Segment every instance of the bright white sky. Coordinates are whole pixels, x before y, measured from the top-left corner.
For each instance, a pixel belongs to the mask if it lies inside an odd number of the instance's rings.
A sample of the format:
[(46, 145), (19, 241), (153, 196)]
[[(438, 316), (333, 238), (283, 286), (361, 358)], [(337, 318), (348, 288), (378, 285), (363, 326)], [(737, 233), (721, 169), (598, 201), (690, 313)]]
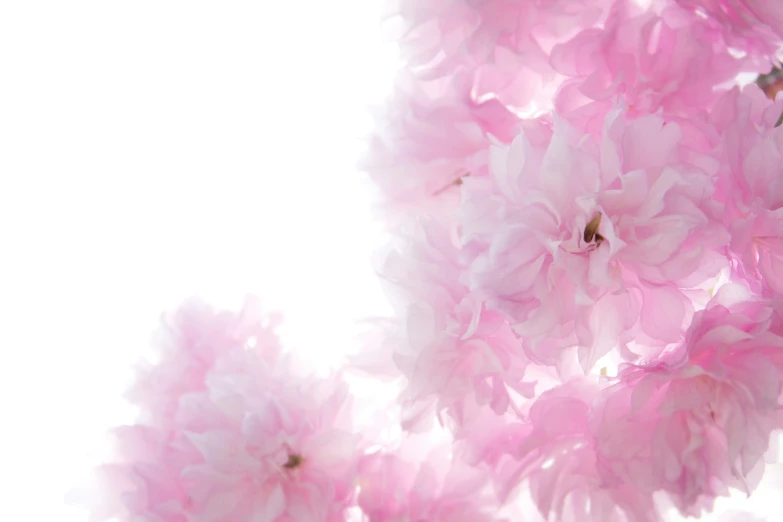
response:
[(367, 0), (273, 2), (141, 0), (48, 1), (28, 0), (0, 4), (0, 347), (4, 355), (0, 369), (0, 475), (5, 476), (0, 519), (18, 522), (80, 522), (84, 516), (63, 506), (62, 494), (83, 465), (98, 454), (95, 439), (105, 427), (130, 419), (121, 397), (131, 364), (144, 352), (159, 314), (193, 293), (218, 304), (237, 306), (246, 292), (257, 292), (270, 307), (286, 311), (285, 340), (316, 363), (334, 363), (353, 343), (355, 320), (387, 311), (370, 258), (379, 242), (378, 227), (371, 223), (369, 193), (354, 165), (370, 122), (364, 106), (382, 100), (390, 89), (395, 61), (393, 50), (381, 44), (375, 3)]

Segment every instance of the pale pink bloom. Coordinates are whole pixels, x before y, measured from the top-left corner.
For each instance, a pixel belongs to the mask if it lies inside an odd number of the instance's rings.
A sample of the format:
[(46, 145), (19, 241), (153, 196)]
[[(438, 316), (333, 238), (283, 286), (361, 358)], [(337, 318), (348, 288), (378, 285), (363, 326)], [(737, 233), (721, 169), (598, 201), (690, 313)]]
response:
[(776, 0), (676, 0), (680, 5), (707, 19), (723, 31), (726, 41), (733, 47), (742, 51), (773, 55), (780, 50), (783, 39), (783, 4)]
[(437, 315), (444, 317), (451, 313), (467, 294), (467, 290), (460, 281), (460, 275), (463, 269), (454, 235), (447, 225), (429, 217), (423, 217), (405, 222), (399, 229), (389, 245), (381, 254), (377, 269), (383, 288), (398, 316), (404, 316), (409, 306), (418, 302), (426, 302), (435, 310)]
[(394, 94), (375, 115), (376, 124), (360, 166), (380, 189), (390, 218), (400, 213), (448, 212), (458, 201), (458, 186), (464, 177), (483, 175), (486, 170), (486, 154), (492, 139), (510, 142), (517, 129), (519, 119), (494, 99), (481, 104), (471, 101), (469, 94), (450, 81), (423, 85), (411, 78), (408, 72), (403, 71), (397, 81)]
[(380, 270), (390, 296), (398, 311), (396, 327), (389, 327), (386, 338), (362, 354), (360, 367), (384, 374), (383, 368), (393, 363), (397, 370), (406, 380), (406, 386), (401, 396), (404, 428), (416, 431), (428, 429), (436, 414), (445, 414), (450, 420), (441, 417), (441, 422), (454, 422), (459, 425), (466, 421), (464, 403), (469, 396), (501, 415), (510, 405), (509, 391), (529, 395), (530, 385), (522, 381), (527, 363), (520, 342), (505, 319), (497, 313), (486, 309), (459, 280), (464, 269), (459, 260), (459, 250), (447, 230), (435, 221), (420, 219), (390, 250)]
[(457, 77), (466, 85), (474, 100), (480, 102), (494, 97), (508, 107), (523, 109), (534, 98), (544, 84), (555, 76), (547, 62), (549, 51), (553, 44), (566, 38), (576, 31), (593, 25), (600, 21), (603, 11), (611, 2), (607, 0), (552, 0), (545, 2), (502, 0), (439, 0), (423, 2), (415, 0), (393, 0), (388, 7), (390, 16), (397, 15), (394, 21), (399, 23), (400, 44), (403, 58), (418, 77), (424, 80), (445, 77)]
[(352, 432), (351, 398), (339, 375), (319, 379), (301, 374), (292, 355), (283, 354), (268, 317), (262, 314), (253, 300), (240, 315), (214, 311), (198, 301), (189, 301), (172, 317), (158, 363), (145, 369), (132, 394), (141, 410), (141, 423), (116, 430), (118, 445), (113, 460), (98, 470), (100, 491), (91, 501), (94, 521), (115, 517), (122, 522), (145, 520), (160, 522), (335, 522), (344, 520), (345, 511), (354, 503), (356, 473), (361, 452), (360, 437)]
[(538, 396), (525, 416), (518, 418), (483, 417), (466, 429), (470, 432), (457, 449), (468, 448), (467, 461), (475, 465), (486, 464), (493, 470), (491, 474), (501, 500), (516, 503), (521, 501), (518, 494), (526, 492), (544, 519), (573, 522), (651, 522), (659, 520), (652, 497), (631, 483), (604, 481), (600, 469), (594, 441), (589, 432), (588, 425), (592, 404), (600, 390), (596, 383), (575, 380), (546, 391)]
[(638, 367), (630, 366), (620, 373), (620, 383), (606, 390), (592, 414), (591, 429), (595, 439), (605, 480), (632, 484), (642, 492), (665, 491), (683, 514), (695, 516), (703, 509), (711, 509), (714, 497), (727, 494), (729, 486), (751, 493), (763, 472), (765, 455), (772, 431), (783, 427), (783, 417), (779, 405), (783, 372), (783, 332), (779, 302), (751, 300), (745, 290), (729, 285), (723, 287), (705, 310), (697, 313), (683, 345), (655, 365)]
[(79, 493), (82, 498), (76, 500), (90, 508), (90, 522), (100, 522), (115, 518), (123, 522), (142, 519), (152, 522), (188, 522), (187, 508), (189, 497), (181, 478), (182, 466), (188, 460), (175, 446), (164, 432), (153, 427), (137, 425), (118, 428), (113, 432), (114, 446), (114, 458), (112, 462), (98, 467), (91, 478), (92, 482), (83, 486), (87, 489)]
[(248, 520), (271, 521), (292, 520), (297, 522), (342, 520), (344, 510), (351, 505), (359, 452), (359, 437), (350, 432), (351, 426), (344, 417), (348, 406), (345, 386), (337, 382), (314, 381), (310, 383), (293, 381), (282, 395), (247, 396), (240, 389), (233, 395), (222, 389), (224, 423), (198, 432), (188, 431), (183, 434), (201, 456), (182, 472), (194, 499), (190, 511), (201, 521), (243, 521)]
[(280, 345), (274, 330), (281, 320), (278, 314), (262, 314), (259, 299), (248, 297), (242, 312), (238, 315), (225, 311), (216, 310), (205, 303), (195, 299), (188, 300), (174, 312), (163, 316), (161, 329), (156, 333), (156, 361), (144, 361), (138, 365), (136, 379), (127, 394), (129, 401), (140, 408), (145, 422), (164, 426), (172, 420), (181, 397), (186, 394), (205, 390), (205, 377), (221, 356), (241, 352), (246, 346), (258, 346), (259, 359), (275, 363), (280, 356)]
[(555, 108), (560, 116), (594, 134), (600, 132), (605, 114), (610, 111), (615, 97), (622, 94), (630, 116), (641, 116), (662, 111), (668, 121), (677, 116), (686, 121), (690, 117), (702, 115), (716, 100), (721, 90), (715, 87), (732, 80), (742, 71), (768, 72), (769, 60), (760, 60), (751, 55), (741, 59), (732, 56), (720, 33), (701, 18), (687, 15), (678, 7), (666, 4), (664, 9), (641, 8), (632, 0), (617, 1), (602, 29), (586, 29), (570, 40), (554, 47), (551, 54), (551, 65), (568, 79), (561, 87), (555, 99)]
[(359, 486), (358, 503), (369, 522), (479, 522), (500, 521), (496, 514), (500, 506), (489, 488), (492, 470), (488, 468), (473, 468), (451, 457), (449, 445), (442, 445), (421, 455), (411, 455), (404, 446), (417, 443), (406, 439), (401, 450), (392, 452), (386, 451), (373, 452), (362, 457), (359, 469)]
[(723, 221), (731, 233), (730, 255), (733, 260), (733, 275), (746, 280), (757, 293), (770, 293), (776, 295), (783, 293), (783, 131), (775, 126), (783, 111), (783, 98), (772, 103), (757, 86), (747, 86), (742, 91), (735, 89), (725, 95), (712, 112), (709, 119), (721, 141), (714, 153), (721, 166), (715, 198), (725, 205)]
[(601, 140), (585, 136), (557, 120), (550, 132), (522, 132), (510, 146), (493, 147), (490, 159), (492, 178), (465, 181), (459, 220), (464, 254), (470, 265), (463, 279), (491, 309), (503, 311), (518, 335), (526, 339), (531, 357), (539, 363), (556, 364), (563, 347), (580, 346), (580, 361), (585, 368), (617, 346), (629, 357), (628, 343), (634, 339), (639, 355), (654, 356), (658, 347), (678, 341), (692, 313), (691, 300), (685, 291), (716, 275), (727, 263), (718, 249), (727, 243), (729, 237), (717, 219), (710, 199), (715, 162), (681, 146), (680, 128), (653, 116), (628, 121), (618, 109), (607, 117)]
[(445, 0), (428, 1), (394, 0), (388, 6), (389, 17), (397, 23), (403, 60), (407, 65), (396, 82), (395, 93), (376, 117), (376, 128), (361, 166), (381, 189), (387, 217), (394, 218), (400, 213), (427, 213), (448, 215), (458, 201), (459, 185), (466, 176), (480, 176), (486, 173), (486, 152), (493, 141), (510, 142), (519, 127), (519, 111), (531, 105), (548, 107), (555, 87), (554, 74), (548, 62), (549, 48), (582, 28), (596, 24), (609, 0), (557, 0), (544, 3), (508, 0), (457, 1)]

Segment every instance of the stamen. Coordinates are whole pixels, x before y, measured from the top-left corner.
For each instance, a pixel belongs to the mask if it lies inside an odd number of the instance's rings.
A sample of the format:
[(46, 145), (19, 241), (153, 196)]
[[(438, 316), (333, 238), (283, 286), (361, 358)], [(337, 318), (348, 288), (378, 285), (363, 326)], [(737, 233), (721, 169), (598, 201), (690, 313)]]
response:
[(298, 467), (303, 463), (304, 459), (301, 454), (288, 454), (288, 461), (284, 464), (284, 468), (289, 469), (294, 469)]
[(586, 226), (584, 231), (583, 238), (585, 242), (590, 243), (594, 238), (596, 242), (596, 246), (600, 245), (604, 238), (598, 233), (598, 229), (601, 221), (602, 215), (599, 213), (597, 213)]

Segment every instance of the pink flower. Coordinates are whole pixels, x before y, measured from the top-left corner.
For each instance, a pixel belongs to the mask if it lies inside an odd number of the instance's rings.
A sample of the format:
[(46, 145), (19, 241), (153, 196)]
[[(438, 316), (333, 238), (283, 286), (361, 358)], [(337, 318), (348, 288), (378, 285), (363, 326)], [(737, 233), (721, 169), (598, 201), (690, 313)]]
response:
[(388, 16), (398, 27), (402, 57), (407, 66), (398, 79), (394, 96), (376, 118), (376, 128), (361, 166), (383, 192), (384, 202), (393, 217), (400, 213), (431, 213), (448, 215), (457, 202), (458, 188), (464, 177), (485, 175), (486, 153), (493, 139), (509, 143), (518, 129), (520, 111), (549, 105), (554, 86), (554, 72), (548, 63), (549, 49), (581, 28), (596, 24), (609, 0), (557, 0), (544, 3), (503, 0), (418, 2), (409, 0), (389, 1)]
[(699, 16), (707, 19), (723, 31), (725, 39), (732, 47), (749, 52), (764, 53), (772, 55), (778, 51), (783, 41), (783, 5), (775, 0), (676, 0), (678, 4), (691, 10)]
[(522, 381), (527, 363), (519, 341), (506, 320), (497, 313), (487, 310), (459, 281), (463, 269), (459, 260), (459, 250), (443, 227), (432, 220), (419, 220), (397, 248), (391, 249), (384, 262), (381, 272), (400, 317), (384, 341), (367, 349), (375, 352), (374, 358), (364, 352), (361, 366), (376, 370), (393, 363), (406, 381), (406, 386), (400, 398), (403, 405), (403, 427), (416, 431), (428, 429), (436, 414), (445, 413), (457, 426), (467, 421), (464, 403), (470, 397), (501, 415), (511, 405), (509, 393), (529, 394), (529, 385)]
[(273, 521), (290, 519), (295, 521), (342, 520), (343, 512), (351, 504), (357, 463), (359, 438), (351, 432), (345, 417), (346, 387), (338, 382), (297, 383), (282, 396), (248, 396), (238, 390), (238, 396), (225, 395), (225, 404), (222, 409), (226, 418), (222, 424), (197, 432), (188, 431), (183, 434), (201, 456), (182, 472), (194, 499), (191, 510), (200, 520), (241, 521), (252, 519)]
[[(102, 493), (94, 498), (93, 521), (115, 517), (122, 522), (144, 519), (159, 522), (247, 522), (335, 522), (344, 520), (345, 510), (353, 505), (360, 452), (360, 437), (353, 432), (350, 395), (338, 374), (321, 380), (300, 373), (292, 356), (283, 354), (268, 318), (260, 313), (254, 300), (241, 314), (217, 313), (197, 301), (190, 301), (174, 315), (174, 335), (167, 338), (172, 344), (164, 345), (159, 362), (145, 370), (134, 389), (142, 415), (140, 424), (116, 430), (119, 443), (114, 460), (100, 469)], [(173, 367), (181, 364), (181, 374)]]
[(622, 371), (619, 384), (608, 389), (593, 412), (591, 422), (605, 480), (633, 484), (643, 492), (666, 491), (683, 514), (695, 516), (704, 508), (709, 508), (716, 496), (727, 494), (729, 486), (751, 492), (763, 472), (763, 456), (767, 449), (772, 431), (783, 427), (783, 418), (779, 406), (783, 373), (783, 343), (779, 302), (748, 300), (748, 293), (731, 285), (722, 288), (706, 310), (697, 313), (683, 345), (655, 366), (629, 367)]
[(512, 503), (524, 502), (524, 497), (519, 493), (529, 494), (533, 504), (545, 520), (567, 520), (571, 522), (613, 521), (632, 522), (650, 522), (659, 520), (652, 497), (631, 483), (608, 483), (603, 480), (597, 459), (595, 443), (589, 433), (588, 424), (593, 400), (598, 396), (599, 388), (595, 384), (582, 380), (575, 380), (541, 393), (535, 400), (526, 415), (517, 419), (506, 419), (504, 425), (498, 417), (493, 417), (487, 424), (483, 419), (468, 428), (471, 432), (459, 448), (469, 448), (469, 462), (477, 464), (482, 462), (490, 466), (495, 487), (502, 501)]
[(466, 180), (459, 220), (468, 268), (463, 280), (493, 310), (503, 311), (517, 333), (528, 341), (529, 355), (540, 364), (556, 364), (564, 347), (580, 346), (580, 361), (586, 369), (618, 345), (629, 358), (630, 340), (639, 355), (651, 356), (668, 343), (677, 342), (693, 311), (687, 291), (716, 275), (726, 262), (718, 250), (729, 239), (714, 214), (716, 210), (710, 201), (715, 163), (682, 146), (679, 127), (652, 116), (626, 121), (622, 111), (614, 111), (606, 120), (602, 140), (594, 141), (557, 120), (552, 131), (536, 133), (525, 131), (508, 147), (494, 147), (491, 153), (491, 179)]
[(508, 141), (513, 137), (519, 120), (497, 101), (473, 102), (468, 94), (450, 81), (422, 85), (403, 72), (397, 83), (394, 95), (376, 115), (376, 125), (361, 165), (382, 192), (384, 202), (393, 216), (398, 213), (448, 212), (458, 201), (458, 187), (464, 177), (483, 175), (486, 169), (486, 154), (492, 138)]
[(472, 468), (457, 460), (450, 458), (448, 445), (444, 445), (425, 452), (408, 452), (406, 446), (417, 445), (417, 442), (406, 439), (401, 450), (394, 452), (379, 451), (365, 455), (360, 462), (358, 504), (367, 517), (368, 522), (468, 522), (501, 521), (495, 514), (499, 508), (497, 501), (489, 488), (491, 470)]
[(748, 281), (756, 292), (778, 295), (783, 292), (783, 197), (783, 167), (783, 132), (775, 126), (783, 111), (783, 100), (772, 102), (766, 99), (762, 91), (753, 85), (742, 90), (734, 89), (723, 97), (711, 115), (710, 121), (720, 135), (721, 142), (715, 153), (722, 164), (716, 198), (725, 205), (723, 221), (731, 233), (730, 254), (734, 261), (734, 275)]
[(157, 336), (157, 361), (153, 363), (145, 361), (138, 366), (136, 379), (127, 395), (130, 401), (141, 408), (145, 421), (157, 425), (166, 425), (173, 417), (181, 397), (186, 394), (205, 390), (205, 377), (222, 356), (242, 351), (246, 345), (262, 346), (261, 359), (276, 362), (280, 354), (279, 343), (274, 330), (281, 320), (278, 314), (261, 315), (259, 300), (249, 296), (241, 315), (215, 310), (203, 302), (193, 299), (186, 302), (174, 313), (163, 316), (163, 324)]
[(769, 61), (750, 54), (741, 60), (731, 55), (719, 32), (701, 18), (687, 15), (680, 9), (667, 3), (663, 9), (643, 9), (632, 0), (616, 2), (603, 29), (585, 29), (569, 41), (553, 47), (550, 64), (560, 73), (569, 78), (561, 87), (555, 99), (555, 107), (559, 114), (574, 124), (595, 134), (599, 133), (605, 114), (610, 111), (615, 96), (622, 96), (628, 105), (628, 114), (632, 116), (652, 114), (662, 110), (667, 120), (677, 117), (687, 121), (689, 117), (699, 116), (713, 104), (721, 91), (717, 87), (732, 80), (742, 71), (767, 72)]
[(146, 520), (157, 522), (188, 522), (186, 508), (190, 499), (180, 476), (183, 459), (165, 434), (154, 428), (139, 425), (118, 428), (113, 432), (115, 458), (113, 462), (101, 466), (95, 470), (85, 498), (82, 502), (91, 507), (90, 522), (99, 522), (116, 517), (122, 521), (134, 520), (138, 516), (144, 516)]
[(522, 110), (534, 99), (544, 84), (554, 76), (547, 62), (548, 53), (554, 43), (568, 37), (576, 30), (591, 26), (599, 21), (604, 9), (611, 3), (606, 0), (556, 0), (544, 2), (521, 2), (512, 0), (450, 1), (421, 2), (414, 0), (396, 0), (389, 8), (390, 15), (397, 15), (400, 22), (400, 44), (403, 57), (417, 76), (423, 80), (446, 77), (461, 77), (475, 101), (480, 102), (489, 99), (497, 99), (505, 106)]

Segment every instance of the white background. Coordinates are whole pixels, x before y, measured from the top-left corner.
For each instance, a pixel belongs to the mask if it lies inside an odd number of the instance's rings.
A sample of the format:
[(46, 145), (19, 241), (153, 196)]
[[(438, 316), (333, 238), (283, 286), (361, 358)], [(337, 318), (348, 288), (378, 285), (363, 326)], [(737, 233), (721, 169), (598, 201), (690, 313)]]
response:
[(64, 508), (63, 493), (88, 458), (94, 458), (102, 429), (130, 418), (121, 398), (130, 365), (143, 353), (160, 314), (194, 293), (218, 304), (237, 306), (249, 290), (286, 315), (285, 340), (317, 362), (334, 363), (354, 340), (354, 320), (386, 310), (369, 258), (378, 244), (377, 227), (370, 222), (370, 193), (354, 165), (371, 122), (365, 105), (382, 100), (391, 86), (395, 64), (393, 50), (381, 46), (375, 2), (171, 1), (19, 1), (3, 2), (0, 8), (0, 350), (0, 477), (0, 520), (12, 522), (57, 522), (83, 519), (79, 512)]
[[(222, 305), (238, 306), (246, 292), (254, 292), (286, 315), (285, 340), (317, 364), (333, 364), (354, 345), (355, 320), (387, 311), (370, 260), (379, 241), (378, 226), (371, 221), (369, 190), (354, 165), (371, 122), (364, 108), (388, 94), (396, 65), (393, 49), (381, 44), (375, 3), (368, 0), (266, 2), (19, 0), (0, 3), (0, 351), (0, 520), (12, 522), (64, 522), (84, 520), (82, 513), (64, 506), (63, 493), (99, 451), (102, 430), (131, 418), (120, 396), (127, 382), (129, 365), (145, 352), (160, 312), (195, 294)], [(759, 511), (775, 497), (755, 497)]]

